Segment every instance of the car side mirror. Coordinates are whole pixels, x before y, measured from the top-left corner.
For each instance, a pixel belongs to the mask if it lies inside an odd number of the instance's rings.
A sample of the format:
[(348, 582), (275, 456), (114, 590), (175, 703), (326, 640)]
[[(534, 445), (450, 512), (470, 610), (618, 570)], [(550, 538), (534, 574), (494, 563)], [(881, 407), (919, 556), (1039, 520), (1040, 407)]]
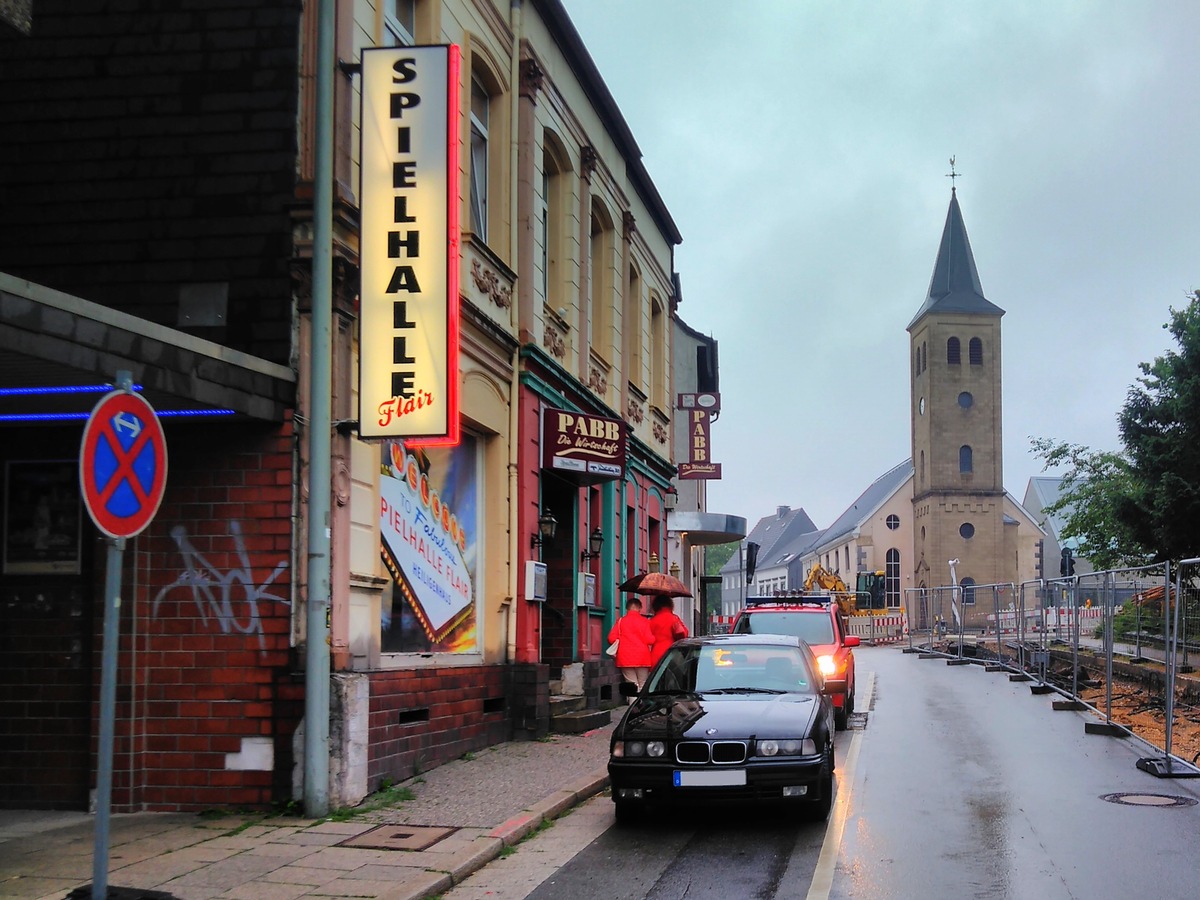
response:
[(843, 645), (848, 648), (851, 648), (860, 646), (860, 639), (858, 636), (846, 635), (843, 641)]
[(626, 681), (622, 681), (619, 686), (619, 694), (623, 697), (632, 697), (637, 695), (639, 691), (637, 685), (632, 682)]

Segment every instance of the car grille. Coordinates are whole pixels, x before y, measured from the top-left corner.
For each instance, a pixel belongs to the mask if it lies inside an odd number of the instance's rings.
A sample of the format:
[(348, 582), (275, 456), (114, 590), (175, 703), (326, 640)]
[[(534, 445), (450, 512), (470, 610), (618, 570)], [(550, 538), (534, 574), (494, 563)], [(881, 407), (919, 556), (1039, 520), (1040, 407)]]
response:
[(747, 755), (747, 744), (743, 741), (684, 741), (676, 745), (676, 761), (682, 764), (697, 765), (710, 763), (724, 765), (739, 764), (745, 762)]

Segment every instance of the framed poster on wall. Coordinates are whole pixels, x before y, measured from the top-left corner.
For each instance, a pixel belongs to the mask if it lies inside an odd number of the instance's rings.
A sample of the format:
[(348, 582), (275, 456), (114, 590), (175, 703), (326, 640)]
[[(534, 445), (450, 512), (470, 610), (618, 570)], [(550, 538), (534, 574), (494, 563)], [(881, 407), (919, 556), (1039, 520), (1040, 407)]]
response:
[(4, 495), (3, 570), (5, 574), (78, 574), (81, 570), (81, 505), (78, 464), (77, 460), (50, 460), (46, 461), (8, 461), (5, 466)]

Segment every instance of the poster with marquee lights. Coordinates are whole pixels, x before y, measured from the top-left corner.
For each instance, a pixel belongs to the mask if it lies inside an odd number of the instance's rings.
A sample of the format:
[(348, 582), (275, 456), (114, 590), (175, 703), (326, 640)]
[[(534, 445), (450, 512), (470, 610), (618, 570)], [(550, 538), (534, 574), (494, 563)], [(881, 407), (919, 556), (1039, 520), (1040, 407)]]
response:
[(428, 446), (456, 444), (459, 439), (458, 384), (459, 304), (459, 48), (454, 45), (367, 49), (362, 52), (362, 84), (360, 204), (360, 388), (359, 435), (364, 438), (400, 438)]

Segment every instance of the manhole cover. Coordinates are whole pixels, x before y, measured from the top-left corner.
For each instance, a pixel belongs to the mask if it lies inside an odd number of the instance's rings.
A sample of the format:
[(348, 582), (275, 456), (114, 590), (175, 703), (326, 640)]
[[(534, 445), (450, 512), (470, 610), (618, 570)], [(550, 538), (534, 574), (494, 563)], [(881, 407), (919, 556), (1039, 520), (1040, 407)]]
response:
[(1173, 795), (1121, 792), (1102, 795), (1101, 799), (1109, 802), (1127, 805), (1165, 808), (1196, 806), (1197, 801), (1191, 798)]
[(424, 850), (457, 831), (457, 827), (414, 826), (396, 825), (381, 825), (359, 835), (340, 842), (339, 846), (367, 849), (418, 851)]

